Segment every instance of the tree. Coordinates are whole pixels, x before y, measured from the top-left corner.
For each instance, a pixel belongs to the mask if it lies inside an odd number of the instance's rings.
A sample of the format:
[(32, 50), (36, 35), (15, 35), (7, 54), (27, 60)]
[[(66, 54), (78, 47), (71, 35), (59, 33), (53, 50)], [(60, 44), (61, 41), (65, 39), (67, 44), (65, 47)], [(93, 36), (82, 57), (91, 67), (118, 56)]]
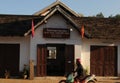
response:
[(120, 14), (118, 14), (113, 17), (115, 18), (120, 18)]
[(99, 18), (104, 18), (104, 14), (103, 16), (102, 12), (99, 13), (95, 16)]
[(111, 15), (107, 18), (120, 18), (120, 14), (116, 14), (115, 16)]
[(115, 18), (113, 17), (115, 16), (111, 15), (107, 18)]

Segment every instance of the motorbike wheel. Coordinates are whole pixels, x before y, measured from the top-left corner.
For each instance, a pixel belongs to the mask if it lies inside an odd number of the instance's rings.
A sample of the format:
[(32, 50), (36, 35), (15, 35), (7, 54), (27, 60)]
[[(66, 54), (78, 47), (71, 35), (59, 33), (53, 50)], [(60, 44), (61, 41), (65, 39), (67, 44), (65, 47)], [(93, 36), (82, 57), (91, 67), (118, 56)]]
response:
[(58, 82), (60, 83), (66, 83), (66, 80), (62, 80), (60, 81)]
[(97, 83), (95, 81), (91, 80), (86, 83)]

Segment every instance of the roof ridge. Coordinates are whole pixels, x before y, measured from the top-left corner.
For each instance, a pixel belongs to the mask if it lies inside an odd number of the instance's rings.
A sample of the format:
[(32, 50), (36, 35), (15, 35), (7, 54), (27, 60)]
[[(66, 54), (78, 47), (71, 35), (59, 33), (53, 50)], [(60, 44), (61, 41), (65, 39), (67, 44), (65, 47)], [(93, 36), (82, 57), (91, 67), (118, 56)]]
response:
[(62, 6), (64, 8), (70, 12), (72, 14), (77, 17), (78, 17), (78, 14), (75, 12), (70, 8), (63, 3), (59, 0), (56, 0), (55, 2), (46, 7), (39, 11), (33, 14), (36, 15), (40, 15), (45, 14), (49, 12), (49, 8), (50, 9), (58, 5)]

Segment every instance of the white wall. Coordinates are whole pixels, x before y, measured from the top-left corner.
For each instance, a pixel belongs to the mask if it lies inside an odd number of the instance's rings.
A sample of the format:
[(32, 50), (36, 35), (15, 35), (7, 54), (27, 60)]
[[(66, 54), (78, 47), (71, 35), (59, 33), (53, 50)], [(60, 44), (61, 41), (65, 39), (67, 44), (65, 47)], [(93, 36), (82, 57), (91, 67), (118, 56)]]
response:
[(0, 37), (0, 43), (9, 44), (20, 44), (20, 58), (19, 67), (20, 65), (19, 69), (20, 71), (24, 69), (23, 68), (24, 64), (28, 64), (29, 60), (29, 37)]
[[(73, 44), (75, 47), (75, 59), (77, 58), (81, 58), (81, 63), (83, 64), (84, 68), (86, 68), (90, 69), (90, 45), (107, 45), (105, 46), (113, 45), (118, 46), (118, 72), (120, 75), (120, 44), (119, 42), (115, 42), (115, 41), (111, 44), (112, 43), (107, 41), (106, 44), (104, 40), (94, 40), (83, 38), (82, 40), (81, 37), (77, 30), (72, 27), (74, 26), (70, 25), (67, 25), (67, 21), (61, 16), (59, 15), (55, 15), (53, 16), (49, 19), (48, 19), (46, 24), (43, 24), (35, 30), (35, 36), (30, 38), (29, 37), (31, 36), (25, 37), (0, 37), (0, 43), (12, 44), (15, 43), (20, 44), (20, 70), (24, 69), (23, 68), (24, 63), (25, 64), (29, 64), (29, 60), (31, 59), (35, 61), (35, 65), (36, 65), (37, 55), (37, 45), (40, 44), (54, 43)], [(45, 27), (50, 28), (67, 28), (72, 29), (70, 36), (70, 38), (66, 39), (60, 39), (44, 38), (42, 36), (42, 32), (43, 28), (47, 28)]]
[(84, 63), (82, 63), (84, 66), (84, 68), (88, 68), (90, 72), (90, 46), (92, 45), (96, 45), (109, 46), (117, 46), (118, 48), (118, 54), (117, 55), (118, 59), (117, 57), (118, 64), (117, 62), (118, 66), (118, 73), (120, 76), (120, 43), (113, 40), (97, 40), (85, 39), (86, 38), (83, 39), (82, 50), (81, 57), (83, 61), (82, 62)]
[[(30, 47), (31, 45), (30, 50), (30, 59), (34, 60), (35, 62), (35, 66), (36, 64), (36, 59), (37, 53), (36, 55), (37, 51), (36, 52), (37, 48), (37, 44), (55, 43), (72, 44), (74, 44), (75, 48), (75, 59), (77, 58), (81, 58), (81, 62), (84, 68), (89, 70), (87, 71), (90, 71), (90, 45), (104, 45), (109, 46), (113, 45), (118, 46), (118, 71), (120, 74), (120, 65), (119, 67), (120, 63), (120, 43), (115, 43), (117, 42), (112, 43), (109, 41), (106, 42), (106, 40), (94, 40), (83, 38), (82, 40), (81, 37), (77, 30), (72, 27), (71, 25), (67, 25), (67, 21), (65, 20), (64, 19), (62, 16), (58, 15), (55, 15), (53, 16), (49, 19), (48, 18), (47, 23), (42, 25), (35, 30), (35, 35), (32, 39), (31, 37)], [(70, 39), (60, 39), (44, 38), (42, 36), (42, 32), (43, 28), (47, 28), (45, 27), (50, 28), (67, 28), (72, 29), (70, 36)]]
[[(74, 29), (71, 25), (67, 25), (67, 21), (65, 20), (64, 19), (62, 16), (58, 15), (56, 15), (52, 16), (49, 20), (48, 18), (47, 23), (42, 25), (35, 30), (35, 36), (32, 38), (31, 39), (30, 45), (31, 43), (30, 52), (30, 58), (35, 61), (35, 66), (36, 64), (36, 57), (37, 59), (36, 55), (37, 56), (36, 52), (37, 48), (37, 44), (41, 44), (52, 43), (56, 43), (60, 44), (58, 43), (68, 44), (72, 44), (74, 45), (75, 43), (75, 53), (76, 57), (80, 57), (81, 53), (81, 45), (80, 47), (81, 43), (81, 39), (80, 34), (75, 30), (77, 29)], [(47, 28), (45, 27), (50, 28), (67, 28), (71, 29), (72, 27), (71, 35), (70, 33), (70, 38), (66, 39), (59, 39), (45, 38), (42, 37), (42, 32), (43, 28)]]

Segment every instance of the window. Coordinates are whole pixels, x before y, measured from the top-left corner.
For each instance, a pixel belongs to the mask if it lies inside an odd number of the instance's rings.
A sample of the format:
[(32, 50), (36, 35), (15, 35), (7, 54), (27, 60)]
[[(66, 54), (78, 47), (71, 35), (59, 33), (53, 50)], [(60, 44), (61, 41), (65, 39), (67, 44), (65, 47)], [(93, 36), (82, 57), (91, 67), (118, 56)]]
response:
[(56, 59), (56, 47), (47, 47), (47, 51), (48, 53), (47, 56), (48, 54), (47, 58), (50, 59)]

